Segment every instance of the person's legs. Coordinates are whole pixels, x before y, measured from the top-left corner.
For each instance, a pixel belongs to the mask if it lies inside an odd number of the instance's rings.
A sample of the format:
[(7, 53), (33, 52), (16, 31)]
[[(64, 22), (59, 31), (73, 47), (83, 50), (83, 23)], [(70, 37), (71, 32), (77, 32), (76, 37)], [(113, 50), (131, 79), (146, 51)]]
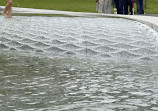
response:
[(140, 5), (140, 0), (136, 0), (137, 8), (137, 14), (141, 14)]
[(117, 8), (117, 0), (113, 0), (113, 4), (114, 8)]
[(104, 0), (103, 3), (103, 13), (107, 14), (111, 14), (111, 1), (109, 0)]
[(140, 13), (143, 14), (144, 14), (143, 4), (143, 0), (140, 0)]
[(114, 0), (114, 2), (116, 6), (115, 8), (117, 8), (117, 14), (119, 14), (120, 13), (119, 8), (119, 0)]
[(128, 0), (125, 0), (124, 9), (124, 14), (126, 14), (127, 16), (128, 12)]
[(10, 0), (10, 6), (8, 12), (9, 18), (12, 18), (12, 0)]
[(101, 13), (102, 13), (103, 5), (103, 0), (99, 0), (99, 7), (98, 12)]
[(120, 10), (120, 14), (124, 14), (125, 12), (125, 4), (126, 0), (120, 0), (120, 5), (119, 6)]
[[(12, 0), (8, 0), (8, 1), (3, 13), (4, 16), (7, 17), (11, 18), (12, 16), (11, 17), (12, 7)], [(8, 15), (10, 16), (7, 16), (7, 12), (8, 10)]]
[(132, 1), (130, 0), (128, 0), (128, 2), (130, 9), (130, 15), (133, 15), (132, 5)]
[(124, 4), (123, 5), (123, 0), (119, 0), (119, 8), (120, 14), (123, 14)]
[(110, 14), (111, 14), (111, 0), (104, 0), (103, 13)]

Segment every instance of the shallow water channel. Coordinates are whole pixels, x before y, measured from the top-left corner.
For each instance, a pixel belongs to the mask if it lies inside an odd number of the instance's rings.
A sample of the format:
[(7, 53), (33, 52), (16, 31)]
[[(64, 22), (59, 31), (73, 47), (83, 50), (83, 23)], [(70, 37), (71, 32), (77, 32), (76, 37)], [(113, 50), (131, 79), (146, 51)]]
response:
[(7, 19), (1, 16), (0, 17), (0, 110), (3, 111), (157, 111), (158, 109), (158, 50), (158, 33), (149, 27), (138, 22), (134, 21), (116, 18), (95, 18), (73, 17), (23, 17), (18, 16), (11, 19)]

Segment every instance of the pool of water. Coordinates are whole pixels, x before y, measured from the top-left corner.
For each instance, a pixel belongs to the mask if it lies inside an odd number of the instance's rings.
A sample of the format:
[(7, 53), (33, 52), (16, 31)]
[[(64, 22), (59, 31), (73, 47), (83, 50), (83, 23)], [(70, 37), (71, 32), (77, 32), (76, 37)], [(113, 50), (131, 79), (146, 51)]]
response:
[(15, 17), (12, 19), (7, 19), (0, 16), (0, 78), (0, 110), (5, 111), (71, 111), (69, 110), (78, 111), (154, 111), (158, 110), (157, 103), (158, 105), (158, 73), (157, 69), (158, 63), (158, 46), (157, 41), (158, 33), (149, 27), (137, 22), (123, 19), (109, 18), (102, 18), (58, 17)]

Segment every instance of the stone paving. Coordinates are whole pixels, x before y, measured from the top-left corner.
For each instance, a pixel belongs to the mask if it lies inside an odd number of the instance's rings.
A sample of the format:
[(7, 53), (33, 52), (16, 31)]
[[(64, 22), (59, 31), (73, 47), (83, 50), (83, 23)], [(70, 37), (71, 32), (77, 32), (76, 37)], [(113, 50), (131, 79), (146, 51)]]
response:
[[(122, 18), (129, 19), (133, 20), (138, 21), (145, 24), (149, 26), (157, 31), (158, 31), (158, 16), (154, 16), (150, 15), (152, 16), (140, 15), (123, 15), (107, 14), (103, 14), (83, 12), (78, 12), (64, 11), (54, 10), (40, 9), (26, 8), (22, 8), (14, 7), (12, 8), (13, 12), (13, 13), (17, 13), (30, 14), (49, 14), (60, 15), (73, 16), (88, 17), (117, 17)], [(3, 9), (4, 11), (4, 6), (0, 6), (0, 10), (1, 14)]]

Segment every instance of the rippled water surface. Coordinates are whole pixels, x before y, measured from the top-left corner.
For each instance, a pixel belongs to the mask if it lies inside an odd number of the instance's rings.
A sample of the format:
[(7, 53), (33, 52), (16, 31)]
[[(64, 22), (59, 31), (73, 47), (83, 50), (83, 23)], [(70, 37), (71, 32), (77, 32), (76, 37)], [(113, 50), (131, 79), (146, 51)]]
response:
[(123, 19), (109, 18), (87, 18), (55, 17), (15, 17), (12, 19), (7, 19), (0, 16), (0, 110), (5, 111), (76, 111), (157, 111), (158, 97), (158, 44), (157, 40), (158, 36), (157, 32), (147, 26), (137, 22)]

